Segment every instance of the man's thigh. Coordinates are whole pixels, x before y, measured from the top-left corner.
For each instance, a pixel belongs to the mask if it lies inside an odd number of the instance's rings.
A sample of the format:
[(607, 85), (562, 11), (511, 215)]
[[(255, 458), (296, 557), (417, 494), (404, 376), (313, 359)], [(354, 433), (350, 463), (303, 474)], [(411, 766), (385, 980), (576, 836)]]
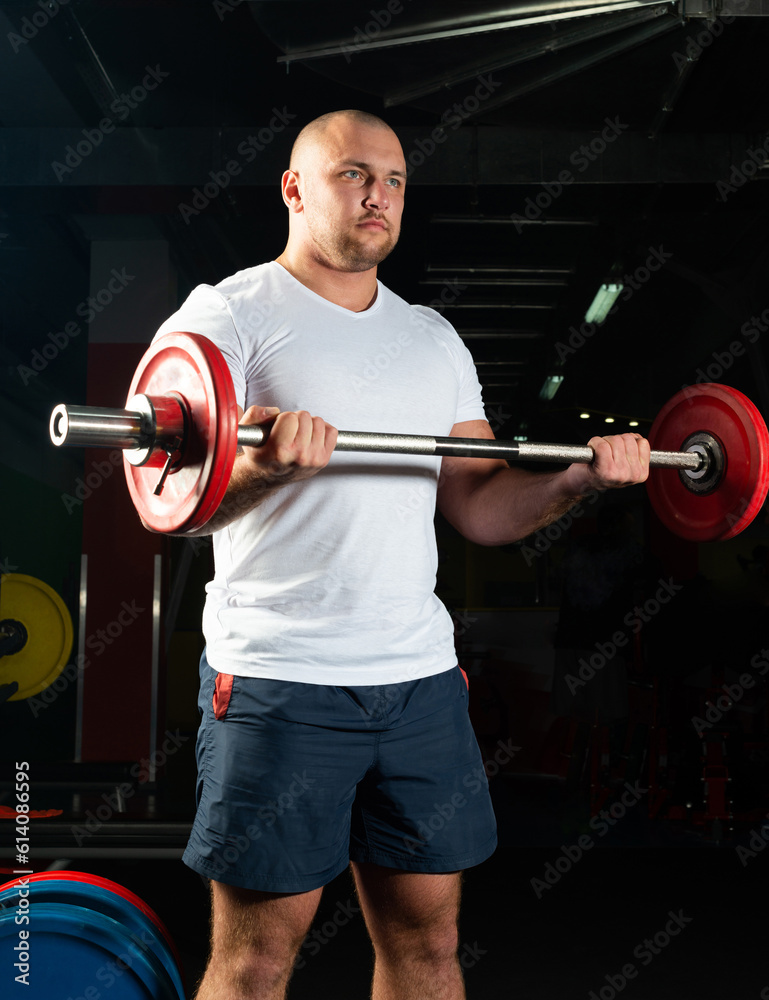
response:
[(446, 944), (447, 951), (453, 951), (457, 944), (457, 930), (461, 893), (462, 872), (431, 874), (398, 871), (373, 864), (351, 862), (351, 868), (354, 876), (357, 894), (373, 944), (381, 952), (391, 950), (395, 953), (405, 946), (423, 946), (427, 939)]
[(278, 953), (276, 957), (295, 955), (309, 929), (321, 899), (322, 888), (299, 894), (279, 894), (244, 889), (217, 882), (211, 882), (212, 928), (212, 948), (220, 957), (251, 952), (262, 954)]

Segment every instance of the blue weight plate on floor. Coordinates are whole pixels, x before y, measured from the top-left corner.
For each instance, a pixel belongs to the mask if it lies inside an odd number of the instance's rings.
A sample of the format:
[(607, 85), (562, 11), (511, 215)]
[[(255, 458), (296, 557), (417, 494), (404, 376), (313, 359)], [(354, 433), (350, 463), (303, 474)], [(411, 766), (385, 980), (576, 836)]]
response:
[[(16, 925), (16, 909), (6, 909), (0, 912), (0, 947), (7, 956), (25, 954), (16, 947), (20, 943), (28, 945), (28, 972), (24, 995), (29, 1000), (57, 1000), (72, 999), (97, 1000), (97, 996), (111, 1000), (177, 1000), (176, 991), (157, 957), (117, 921), (105, 915), (82, 907), (60, 903), (40, 903), (23, 911), (29, 915), (29, 924)], [(14, 977), (24, 974), (24, 969), (13, 966), (14, 959), (10, 959), (6, 971)], [(30, 932), (28, 938), (21, 942), (18, 933), (23, 930)]]
[(128, 901), (149, 919), (158, 930), (167, 944), (178, 967), (182, 973), (182, 982), (184, 981), (182, 961), (175, 944), (168, 930), (153, 909), (141, 898), (121, 884), (91, 873), (67, 870), (63, 871), (59, 870), (28, 875), (25, 879), (15, 879), (0, 886), (0, 891), (20, 883), (31, 885), (39, 881), (44, 881), (48, 882), (58, 880), (70, 882), (81, 882), (87, 884), (99, 886)]
[[(38, 878), (29, 882), (28, 902), (32, 905), (51, 903), (69, 904), (98, 912), (117, 921), (155, 954), (168, 974), (176, 991), (175, 1000), (184, 1000), (185, 993), (178, 965), (164, 937), (153, 922), (130, 901), (106, 888), (77, 880), (56, 878)], [(0, 908), (17, 908), (19, 885), (11, 885), (0, 889)]]

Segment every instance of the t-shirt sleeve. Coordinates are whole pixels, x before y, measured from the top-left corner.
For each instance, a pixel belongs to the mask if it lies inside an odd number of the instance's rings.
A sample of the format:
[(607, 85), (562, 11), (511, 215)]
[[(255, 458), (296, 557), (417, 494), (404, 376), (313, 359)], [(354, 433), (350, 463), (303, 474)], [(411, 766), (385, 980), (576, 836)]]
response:
[(448, 350), (456, 366), (459, 383), (458, 388), (455, 423), (476, 420), (486, 420), (481, 387), (472, 355), (452, 325), (438, 311), (426, 306), (414, 305), (413, 309), (426, 319), (438, 323), (441, 329), (443, 346)]
[(187, 332), (200, 334), (208, 338), (220, 349), (228, 366), (233, 382), (237, 404), (245, 410), (246, 383), (245, 368), (241, 343), (236, 331), (234, 322), (226, 297), (210, 285), (200, 285), (193, 290), (181, 307), (160, 326), (153, 341), (170, 332)]
[(474, 361), (470, 352), (456, 333), (457, 343), (457, 349), (459, 357), (460, 373), (460, 383), (457, 404), (457, 412), (456, 423), (473, 420), (485, 420), (486, 416), (482, 398), (482, 391)]

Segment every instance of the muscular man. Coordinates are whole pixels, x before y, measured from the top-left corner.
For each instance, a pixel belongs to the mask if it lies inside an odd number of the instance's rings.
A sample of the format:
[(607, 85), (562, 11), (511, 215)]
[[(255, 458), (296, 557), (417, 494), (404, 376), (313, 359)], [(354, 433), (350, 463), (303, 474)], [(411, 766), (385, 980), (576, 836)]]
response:
[(587, 492), (643, 481), (648, 473), (649, 444), (633, 434), (591, 440), (597, 459), (553, 474), (532, 474), (497, 460), (333, 453), (337, 426), (385, 432), (491, 438), (472, 361), (455, 330), (434, 310), (409, 305), (377, 281), (377, 266), (398, 242), (406, 179), (404, 155), (394, 131), (373, 115), (348, 110), (322, 116), (299, 133), (281, 187), (289, 215), (289, 242), (277, 260), (244, 270), (215, 286), (200, 286), (158, 332), (189, 330), (209, 336), (222, 350), (232, 373), (243, 424), (274, 421), (267, 445), (239, 453), (224, 501), (205, 531), (214, 537), (215, 579), (208, 585), (204, 621), (207, 649), (201, 663), (198, 811), (184, 860), (212, 885), (212, 952), (197, 1000), (280, 1000), (326, 884), (350, 864), (374, 951), (373, 1000), (454, 1000), (466, 996), (456, 950), (461, 871), (486, 859), (496, 847), (496, 829), (482, 762), (467, 716), (467, 685), (455, 662), (451, 618), (435, 596), (434, 504), (465, 537), (487, 546), (518, 540), (555, 519)]

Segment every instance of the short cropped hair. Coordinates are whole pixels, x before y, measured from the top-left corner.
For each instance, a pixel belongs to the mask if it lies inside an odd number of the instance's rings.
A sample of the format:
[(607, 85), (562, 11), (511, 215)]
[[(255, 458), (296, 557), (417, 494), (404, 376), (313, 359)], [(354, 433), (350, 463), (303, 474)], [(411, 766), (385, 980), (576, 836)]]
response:
[(294, 170), (303, 150), (318, 142), (322, 135), (333, 122), (340, 118), (345, 118), (366, 126), (393, 131), (389, 125), (376, 115), (355, 109), (346, 109), (327, 113), (313, 120), (302, 128), (293, 145), (290, 158), (290, 168)]

